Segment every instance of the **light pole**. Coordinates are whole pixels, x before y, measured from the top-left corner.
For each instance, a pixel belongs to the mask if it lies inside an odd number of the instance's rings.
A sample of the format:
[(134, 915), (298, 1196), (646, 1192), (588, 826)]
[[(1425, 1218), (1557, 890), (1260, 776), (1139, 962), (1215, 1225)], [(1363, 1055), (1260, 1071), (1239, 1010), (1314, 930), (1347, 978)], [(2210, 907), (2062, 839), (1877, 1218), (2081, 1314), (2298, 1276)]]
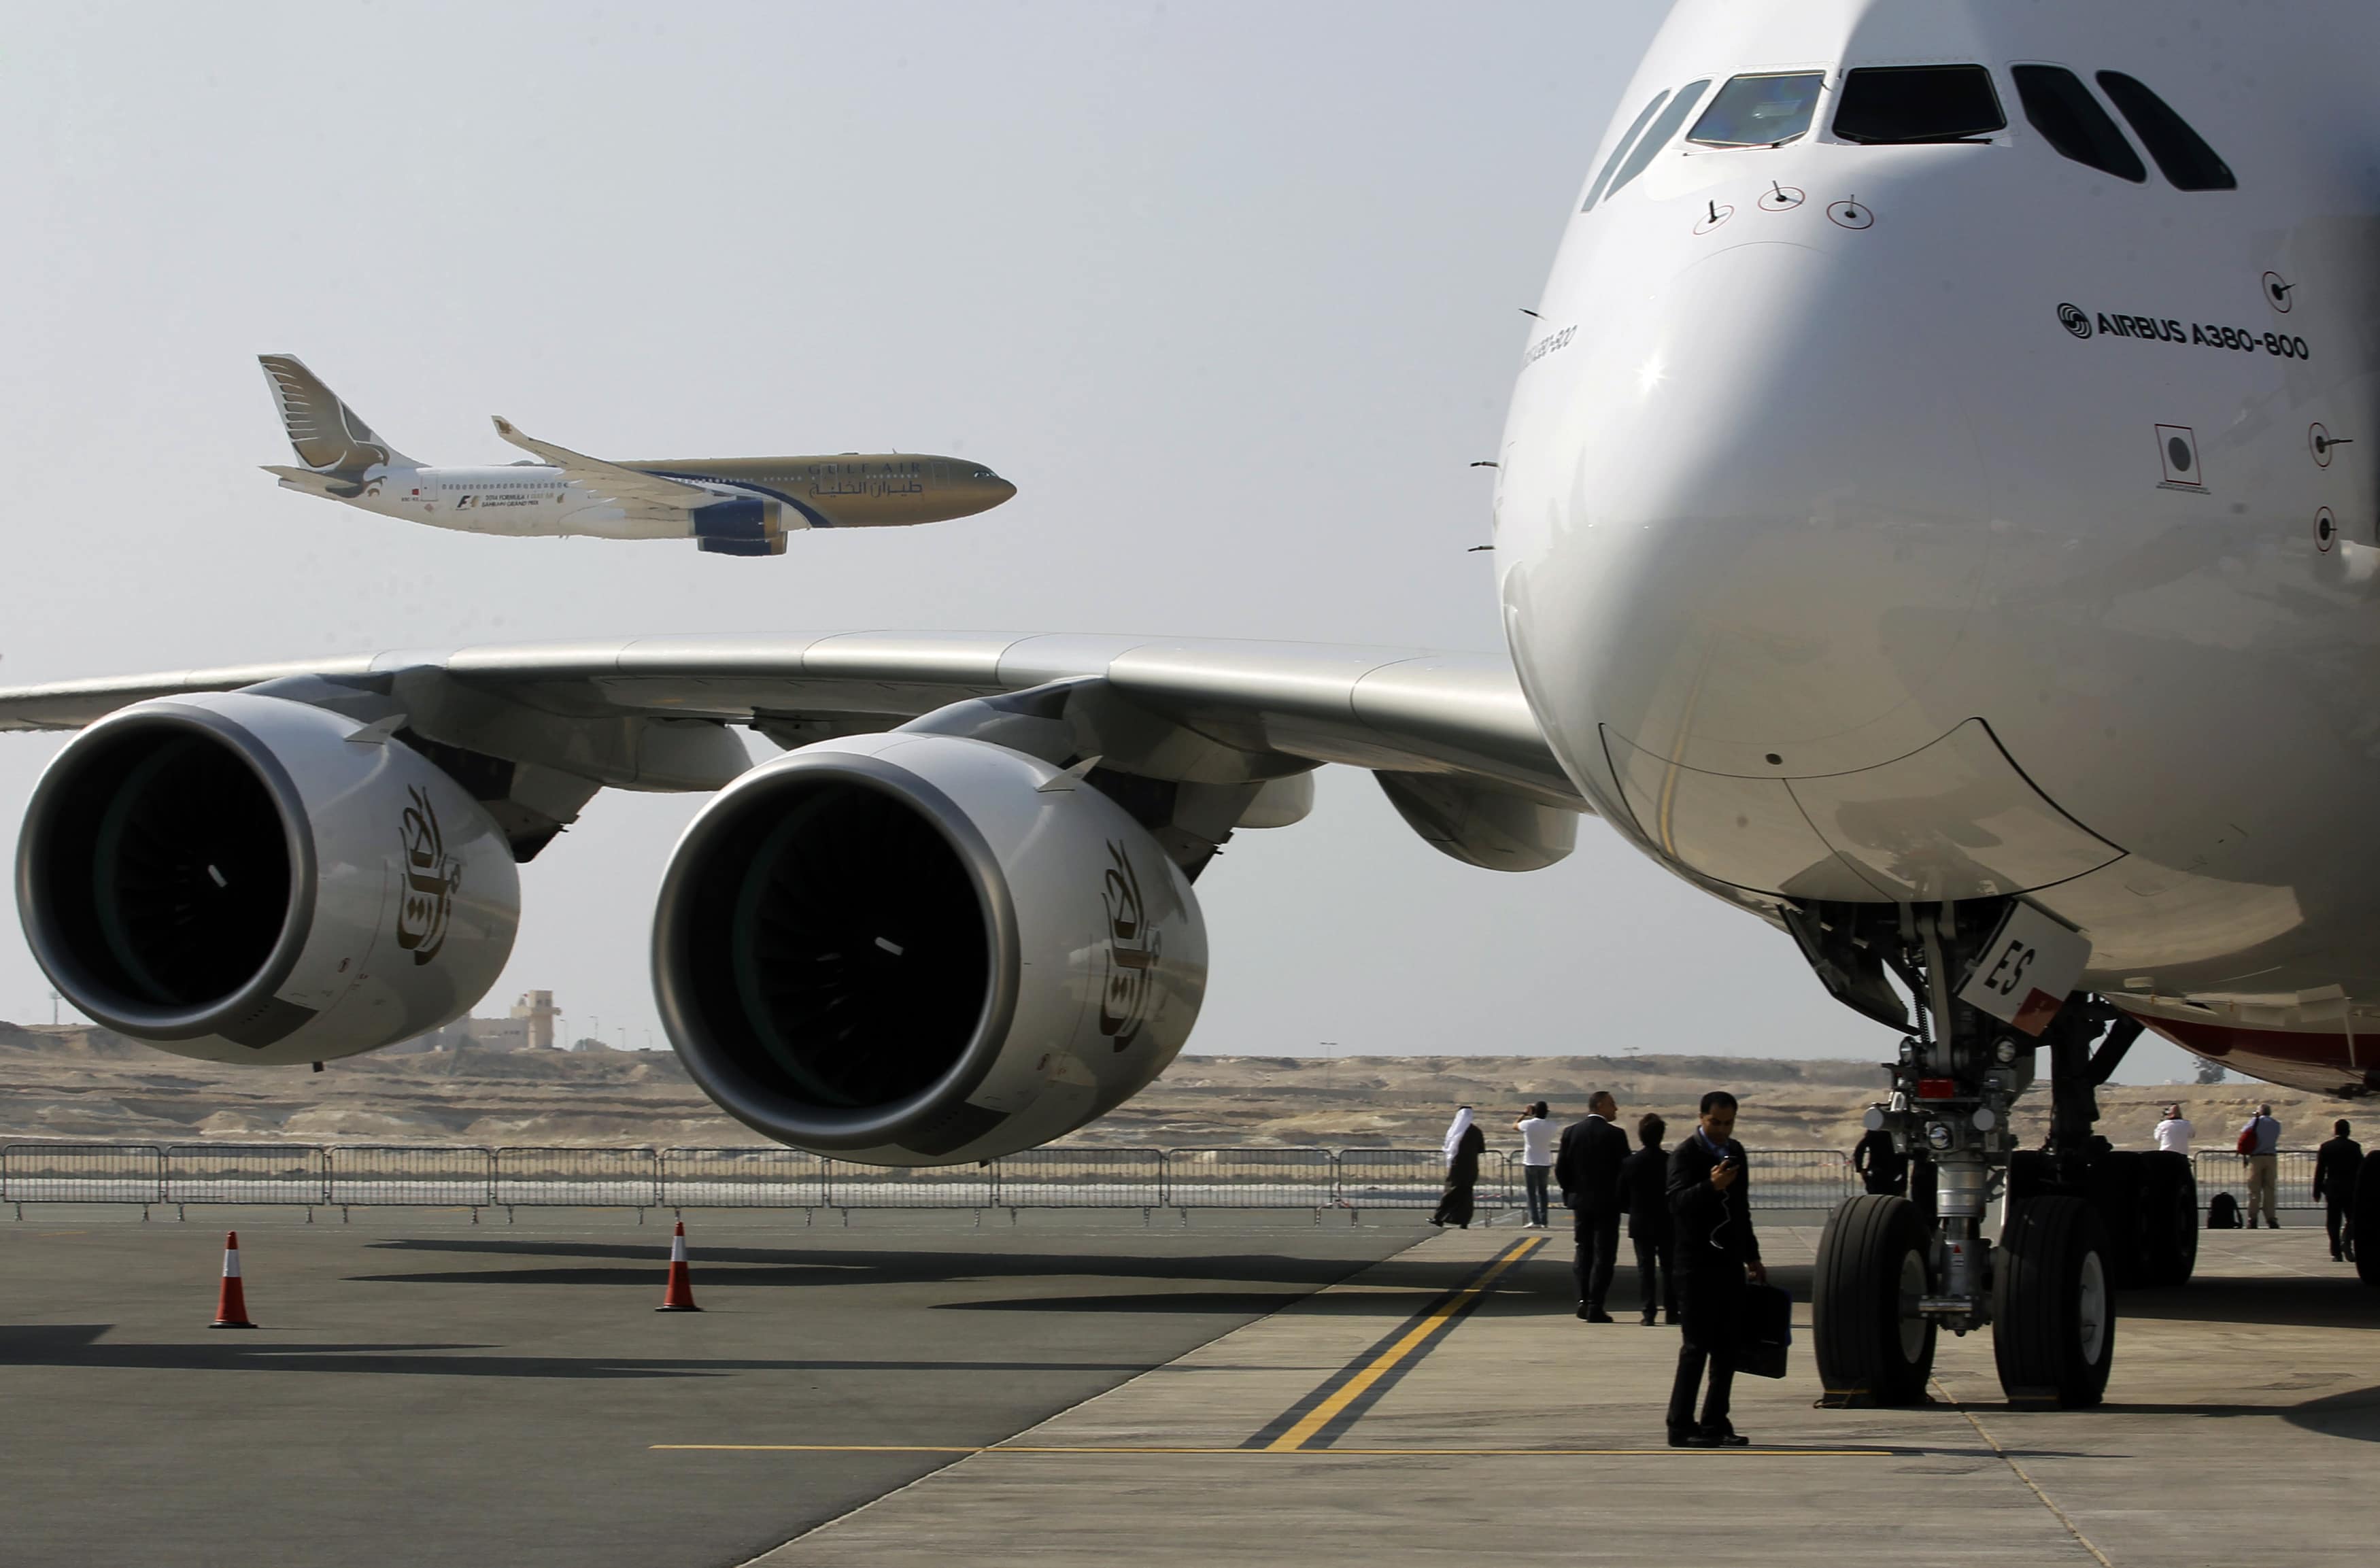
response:
[(1337, 1042), (1333, 1041), (1320, 1041), (1325, 1058), (1324, 1088), (1326, 1091), (1330, 1088), (1333, 1055)]
[(53, 990), (48, 993), (53, 1003), (53, 1027), (57, 1027), (59, 1023), (59, 1013), (60, 994), (56, 990)]

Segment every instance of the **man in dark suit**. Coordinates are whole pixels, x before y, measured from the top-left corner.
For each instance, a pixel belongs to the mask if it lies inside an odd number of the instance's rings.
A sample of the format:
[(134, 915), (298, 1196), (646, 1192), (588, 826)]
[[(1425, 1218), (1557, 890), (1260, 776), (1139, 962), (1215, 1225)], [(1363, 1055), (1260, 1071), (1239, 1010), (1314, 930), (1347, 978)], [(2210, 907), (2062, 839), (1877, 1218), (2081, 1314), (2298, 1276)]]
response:
[(1665, 1310), (1669, 1322), (1676, 1325), (1680, 1317), (1672, 1220), (1667, 1197), (1668, 1153), (1662, 1145), (1667, 1124), (1660, 1115), (1647, 1113), (1638, 1124), (1639, 1147), (1621, 1166), (1621, 1177), (1629, 1235), (1634, 1250), (1640, 1290), (1641, 1322), (1645, 1326), (1655, 1325), (1657, 1309)]
[(2311, 1196), (2325, 1203), (2330, 1254), (2334, 1260), (2343, 1261), (2351, 1258), (2358, 1240), (2353, 1234), (2350, 1207), (2353, 1200), (2363, 1153), (2360, 1145), (2350, 1138), (2350, 1124), (2343, 1119), (2335, 1122), (2335, 1136), (2318, 1147)]
[(1891, 1134), (1878, 1127), (1866, 1131), (1853, 1150), (1852, 1169), (1863, 1178), (1864, 1189), (1869, 1195), (1907, 1196), (1909, 1160), (1896, 1149)]
[(1620, 1169), (1629, 1153), (1627, 1136), (1613, 1124), (1619, 1109), (1609, 1091), (1597, 1091), (1589, 1100), (1589, 1115), (1563, 1132), (1556, 1157), (1555, 1179), (1574, 1217), (1574, 1271), (1580, 1297), (1575, 1316), (1590, 1322), (1611, 1323), (1604, 1305), (1614, 1270), (1619, 1235), (1626, 1211), (1621, 1194)]
[[(1744, 1446), (1729, 1419), (1736, 1342), (1742, 1313), (1746, 1279), (1765, 1282), (1767, 1278), (1751, 1217), (1745, 1151), (1732, 1137), (1738, 1102), (1727, 1091), (1714, 1090), (1701, 1097), (1699, 1125), (1670, 1155), (1668, 1182), (1683, 1313), (1682, 1343), (1667, 1417), (1669, 1443), (1677, 1448)], [(1709, 1380), (1699, 1423), (1694, 1419), (1694, 1403), (1707, 1364)]]

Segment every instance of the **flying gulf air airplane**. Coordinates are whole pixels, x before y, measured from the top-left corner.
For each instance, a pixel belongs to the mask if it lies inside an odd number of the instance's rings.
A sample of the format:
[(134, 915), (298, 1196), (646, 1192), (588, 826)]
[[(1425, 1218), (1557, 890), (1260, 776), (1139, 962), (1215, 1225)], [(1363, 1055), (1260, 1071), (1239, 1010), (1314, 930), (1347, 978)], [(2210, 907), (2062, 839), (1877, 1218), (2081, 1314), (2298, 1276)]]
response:
[(983, 465), (961, 458), (903, 454), (612, 462), (529, 437), (502, 417), (492, 421), (503, 439), (534, 456), (503, 467), (428, 466), (395, 450), (293, 355), (259, 356), (300, 467), (266, 466), (285, 488), (341, 501), (378, 514), (458, 530), (518, 537), (586, 536), (622, 539), (693, 539), (701, 552), (733, 555), (781, 555), (790, 533), (807, 529), (902, 526), (953, 519), (994, 507), (1015, 493), (1015, 487)]
[[(1930, 1202), (1863, 1195), (1834, 1211), (1814, 1272), (1815, 1359), (1831, 1404), (1924, 1403), (1938, 1332), (1991, 1331), (2002, 1386), (2019, 1402), (2087, 1407), (2107, 1388), (2120, 1289), (2190, 1279), (2199, 1209), (2187, 1158), (2109, 1148), (2094, 1093), (2145, 1028), (2252, 1074), (2351, 1098), (2380, 1090), (2380, 180), (2367, 153), (2380, 9), (2313, 0), (2277, 11), (2222, 0), (2021, 6), (1992, 0), (1684, 0), (1650, 48), (1567, 205), (1560, 248), (1516, 359), (1493, 511), (1505, 650), (1491, 653), (1104, 636), (868, 631), (612, 638), (164, 673), (0, 691), (0, 727), (77, 729), (33, 791), (19, 845), (18, 906), (30, 950), (72, 1005), (125, 1034), (207, 1060), (294, 1063), (374, 1050), (462, 1015), (504, 968), (520, 910), (516, 873), (601, 786), (715, 791), (661, 877), (650, 942), (658, 1009), (694, 1080), (747, 1125), (792, 1146), (882, 1164), (956, 1164), (1040, 1146), (1120, 1105), (1172, 1061), (1198, 1012), (1209, 954), (1193, 883), (1233, 833), (1297, 822), (1323, 764), (1366, 769), (1424, 842), (1475, 867), (1523, 873), (1561, 859), (1585, 817), (1714, 899), (1711, 918), (1764, 920), (1847, 1008), (1845, 1045), (1892, 1055), (1871, 1121), (1917, 1163)], [(1595, 966), (1599, 909), (1580, 911), (1580, 1012), (1640, 978)], [(2020, 1149), (2012, 1112), (2029, 1092), (2048, 1099), (2048, 1143)], [(2380, 1158), (2352, 1197), (2359, 1233), (2380, 1239)], [(1715, 1023), (1692, 993), (1673, 999), (1682, 1030)], [(755, 767), (731, 725), (786, 748)], [(1716, 1021), (1757, 1050), (1757, 1016)], [(2380, 1285), (2380, 1242), (2355, 1265)]]

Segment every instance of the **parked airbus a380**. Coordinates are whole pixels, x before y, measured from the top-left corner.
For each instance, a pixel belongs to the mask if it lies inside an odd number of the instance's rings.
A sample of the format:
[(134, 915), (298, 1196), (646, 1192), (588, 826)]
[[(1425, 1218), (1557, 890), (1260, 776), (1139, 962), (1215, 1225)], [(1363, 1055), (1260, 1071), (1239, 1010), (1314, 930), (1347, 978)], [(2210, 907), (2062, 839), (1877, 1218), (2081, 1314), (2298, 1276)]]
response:
[(588, 536), (621, 539), (694, 539), (701, 552), (735, 555), (783, 554), (789, 532), (808, 529), (900, 526), (953, 519), (993, 508), (1015, 493), (1015, 487), (982, 465), (960, 458), (903, 454), (609, 462), (531, 438), (500, 417), (493, 421), (501, 437), (535, 456), (503, 467), (427, 466), (395, 450), (294, 356), (259, 356), (300, 467), (266, 466), (286, 489), (338, 500), (381, 515), (465, 531), (514, 536)]
[[(1919, 0), (1688, 0), (1655, 43), (1592, 163), (1520, 362), (1495, 501), (1510, 659), (1392, 649), (953, 634), (649, 638), (159, 675), (0, 693), (11, 727), (80, 727), (36, 788), (19, 845), (18, 900), (30, 944), (59, 990), (90, 1016), (175, 1052), (277, 1064), (367, 1051), (462, 1015), (504, 965), (526, 860), (600, 787), (717, 790), (664, 874), (651, 946), (662, 1015), (698, 1082), (748, 1125), (790, 1144), (885, 1163), (962, 1162), (1039, 1144), (1105, 1112), (1161, 1072), (1192, 1027), (1207, 956), (1192, 881), (1232, 831), (1295, 821), (1318, 763), (1368, 768), (1422, 838), (1473, 865), (1524, 871), (1560, 858), (1583, 813), (1793, 941), (1834, 995), (1907, 1034), (1882, 1124), (1935, 1173), (1939, 1211), (1863, 1197), (1829, 1222), (1816, 1269), (1815, 1339), (1831, 1400), (1921, 1400), (1937, 1331), (1989, 1328), (2013, 1398), (2095, 1404), (2112, 1362), (2117, 1284), (2187, 1279), (2196, 1243), (2194, 1192), (2180, 1158), (2107, 1151), (2092, 1093), (2144, 1026), (2252, 1074), (2349, 1095), (2380, 1087), (2380, 555), (2372, 455), (2380, 293), (2380, 179), (2365, 149), (2379, 13), (2342, 5), (2014, 7)], [(2009, 1110), (2046, 1069), (2055, 1113), (2047, 1149), (2018, 1151)], [(2365, 1235), (2380, 1235), (2379, 1160), (2355, 1197)], [(751, 769), (731, 723), (792, 749)]]

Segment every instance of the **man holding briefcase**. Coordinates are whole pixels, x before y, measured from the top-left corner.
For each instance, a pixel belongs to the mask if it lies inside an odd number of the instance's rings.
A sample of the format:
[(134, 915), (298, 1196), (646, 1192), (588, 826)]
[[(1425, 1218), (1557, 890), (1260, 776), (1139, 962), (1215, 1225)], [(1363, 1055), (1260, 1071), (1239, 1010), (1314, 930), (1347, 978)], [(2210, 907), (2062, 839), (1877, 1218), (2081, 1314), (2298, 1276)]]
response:
[[(1670, 1159), (1668, 1185), (1682, 1305), (1683, 1340), (1667, 1416), (1668, 1439), (1672, 1447), (1738, 1447), (1749, 1440), (1736, 1434), (1728, 1417), (1748, 1278), (1765, 1284), (1767, 1278), (1751, 1217), (1745, 1152), (1732, 1136), (1738, 1107), (1733, 1095), (1716, 1089), (1701, 1097), (1697, 1129), (1679, 1144)], [(1694, 1403), (1707, 1364), (1709, 1378), (1699, 1423), (1694, 1419)]]

